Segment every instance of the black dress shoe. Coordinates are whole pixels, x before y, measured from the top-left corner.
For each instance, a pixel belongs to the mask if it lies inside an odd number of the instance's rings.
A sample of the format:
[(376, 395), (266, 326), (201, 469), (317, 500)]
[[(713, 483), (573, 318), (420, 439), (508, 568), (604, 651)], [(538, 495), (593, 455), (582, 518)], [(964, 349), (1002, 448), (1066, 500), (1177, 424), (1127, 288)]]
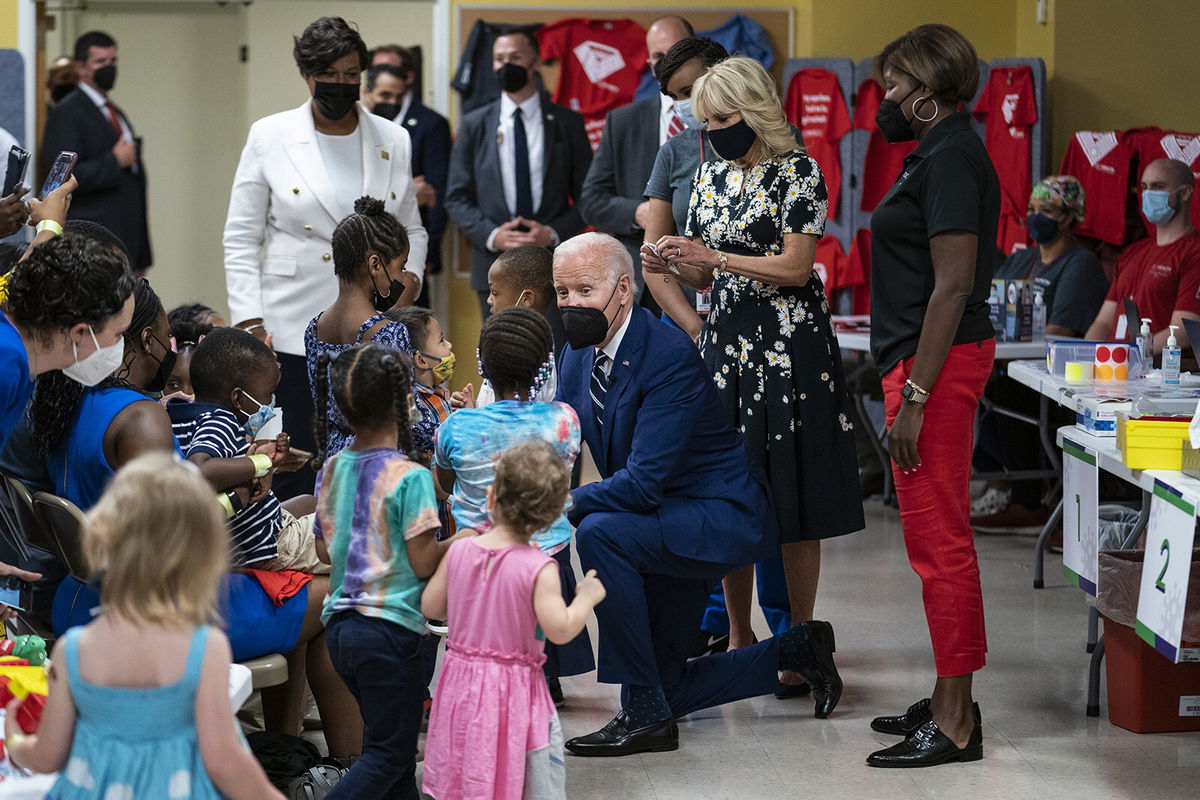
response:
[(982, 759), (983, 749), (981, 721), (977, 715), (967, 746), (960, 748), (938, 728), (937, 724), (931, 720), (924, 723), (909, 737), (902, 742), (871, 754), (867, 759), (867, 765), (888, 768), (920, 768), (954, 762), (968, 762)]
[[(931, 698), (925, 698), (910, 706), (904, 714), (896, 716), (883, 716), (873, 719), (870, 724), (872, 729), (882, 733), (909, 737), (926, 722), (932, 719)], [(974, 719), (978, 722), (982, 719), (977, 701), (973, 706)]]
[(809, 695), (812, 689), (811, 685), (807, 683), (794, 684), (790, 684), (779, 681), (774, 696), (778, 699), (784, 700)]
[(635, 729), (628, 728), (629, 721), (626, 712), (622, 711), (600, 730), (588, 735), (573, 738), (565, 743), (565, 748), (574, 755), (589, 757), (606, 757), (630, 755), (645, 752), (664, 752), (679, 749), (678, 728), (673, 718)]
[(790, 668), (800, 673), (810, 685), (815, 704), (814, 717), (824, 720), (831, 714), (839, 701), (843, 690), (843, 684), (833, 659), (836, 646), (834, 632), (830, 623), (821, 621), (811, 621), (800, 624), (807, 630), (813, 665), (798, 669), (781, 664), (785, 668)]

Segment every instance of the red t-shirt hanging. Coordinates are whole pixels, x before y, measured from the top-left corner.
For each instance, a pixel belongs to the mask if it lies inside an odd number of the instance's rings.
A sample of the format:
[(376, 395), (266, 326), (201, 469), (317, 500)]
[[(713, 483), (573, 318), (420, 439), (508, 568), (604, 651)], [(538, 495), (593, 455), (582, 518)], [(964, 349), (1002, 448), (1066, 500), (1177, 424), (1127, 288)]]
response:
[(541, 59), (548, 61), (560, 59), (561, 73), (552, 100), (582, 114), (593, 150), (599, 145), (607, 113), (632, 101), (648, 57), (645, 45), (645, 30), (634, 20), (593, 20), (570, 18), (542, 27), (538, 33)]
[(888, 143), (874, 120), (884, 93), (882, 88), (874, 78), (869, 78), (859, 85), (854, 117), (854, 128), (871, 131), (865, 159), (860, 206), (863, 211), (873, 211), (892, 186), (903, 168), (903, 160), (917, 147), (917, 142)]
[(841, 186), (839, 143), (842, 137), (851, 130), (849, 114), (836, 75), (826, 69), (808, 68), (799, 71), (790, 81), (785, 108), (786, 119), (801, 130), (806, 150), (819, 166), (824, 177), (828, 196), (828, 217), (836, 220)]
[(1124, 313), (1120, 301), (1128, 296), (1137, 303), (1139, 312), (1152, 320), (1151, 329), (1156, 333), (1166, 328), (1175, 310), (1200, 313), (1200, 232), (1193, 231), (1169, 245), (1159, 247), (1152, 237), (1138, 241), (1128, 247), (1119, 258), (1113, 280), (1106, 299), (1119, 303), (1115, 312), (1118, 316)]
[(834, 236), (826, 234), (817, 244), (814, 260), (814, 271), (819, 275), (827, 297), (832, 299), (833, 294), (838, 290), (848, 285), (845, 281), (845, 267), (846, 257), (839, 240)]
[(1128, 180), (1130, 161), (1130, 150), (1116, 132), (1102, 132), (1080, 131), (1070, 139), (1059, 174), (1076, 176), (1085, 191), (1086, 201), (1085, 219), (1074, 228), (1077, 234), (1093, 237), (1118, 246), (1124, 245), (1126, 204), (1128, 199)]
[(984, 90), (973, 111), (975, 118), (985, 119), (985, 145), (996, 169), (1002, 190), (1002, 210), (996, 245), (1007, 255), (1028, 244), (1028, 236), (1023, 223), (1031, 189), (1031, 127), (1038, 120), (1031, 71), (1027, 66), (993, 68)]
[(856, 315), (870, 315), (870, 269), (871, 233), (869, 228), (864, 227), (857, 231), (845, 264), (846, 284), (854, 287), (851, 314)]
[[(1126, 131), (1126, 139), (1138, 160), (1137, 181), (1139, 187), (1144, 170), (1152, 161), (1163, 158), (1168, 158), (1180, 161), (1188, 165), (1191, 169), (1195, 178), (1200, 179), (1200, 133), (1184, 133), (1151, 128)], [(1190, 211), (1193, 227), (1200, 227), (1200, 202), (1193, 198)], [(1152, 230), (1148, 222), (1146, 230)]]

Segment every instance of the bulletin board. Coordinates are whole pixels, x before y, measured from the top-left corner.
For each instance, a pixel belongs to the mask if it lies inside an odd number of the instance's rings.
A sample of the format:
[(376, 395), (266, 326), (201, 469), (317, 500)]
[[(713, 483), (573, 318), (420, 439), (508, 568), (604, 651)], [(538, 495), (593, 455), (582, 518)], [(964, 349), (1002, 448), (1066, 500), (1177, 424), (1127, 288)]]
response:
[[(577, 6), (517, 6), (481, 5), (458, 5), (457, 10), (457, 41), (451, 62), (456, 64), (473, 26), (478, 21), (523, 25), (540, 23), (547, 24), (570, 18), (603, 19), (632, 19), (645, 28), (662, 16), (675, 14), (684, 16), (697, 31), (713, 30), (737, 13), (752, 19), (764, 28), (776, 59), (770, 71), (778, 82), (782, 81), (783, 68), (793, 51), (794, 23), (794, 8), (749, 8), (732, 5), (726, 8), (687, 9), (681, 8), (608, 7), (601, 9), (588, 9)], [(553, 93), (557, 85), (559, 70), (557, 62), (543, 65), (541, 72), (546, 89)]]

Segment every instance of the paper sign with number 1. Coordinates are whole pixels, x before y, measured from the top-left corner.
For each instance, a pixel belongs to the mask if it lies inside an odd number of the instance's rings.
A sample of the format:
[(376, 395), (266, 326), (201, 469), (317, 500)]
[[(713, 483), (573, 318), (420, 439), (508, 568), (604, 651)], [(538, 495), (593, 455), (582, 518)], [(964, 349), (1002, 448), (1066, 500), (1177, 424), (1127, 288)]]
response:
[(1194, 538), (1196, 509), (1195, 504), (1169, 485), (1156, 479), (1146, 537), (1146, 548), (1142, 572), (1135, 630), (1141, 638), (1173, 662), (1178, 661), (1187, 596)]
[(1069, 582), (1093, 596), (1097, 594), (1098, 562), (1098, 472), (1095, 452), (1064, 437), (1062, 444), (1064, 485), (1063, 506), (1064, 546), (1063, 559), (1063, 574)]

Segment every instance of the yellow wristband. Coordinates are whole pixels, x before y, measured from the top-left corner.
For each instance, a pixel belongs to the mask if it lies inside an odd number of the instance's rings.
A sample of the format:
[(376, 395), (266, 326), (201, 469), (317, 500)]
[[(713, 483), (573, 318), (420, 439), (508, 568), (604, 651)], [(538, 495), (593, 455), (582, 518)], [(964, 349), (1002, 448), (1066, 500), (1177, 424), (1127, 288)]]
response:
[(249, 456), (250, 459), (254, 466), (256, 471), (254, 477), (259, 478), (264, 477), (271, 470), (273, 463), (270, 456), (262, 453)]
[(227, 517), (233, 517), (235, 513), (231, 500), (226, 492), (221, 492), (217, 494), (217, 500), (226, 512)]
[(63, 228), (61, 224), (54, 220), (50, 219), (45, 219), (38, 223), (35, 229), (38, 233), (48, 230), (57, 236), (61, 236), (63, 232)]

